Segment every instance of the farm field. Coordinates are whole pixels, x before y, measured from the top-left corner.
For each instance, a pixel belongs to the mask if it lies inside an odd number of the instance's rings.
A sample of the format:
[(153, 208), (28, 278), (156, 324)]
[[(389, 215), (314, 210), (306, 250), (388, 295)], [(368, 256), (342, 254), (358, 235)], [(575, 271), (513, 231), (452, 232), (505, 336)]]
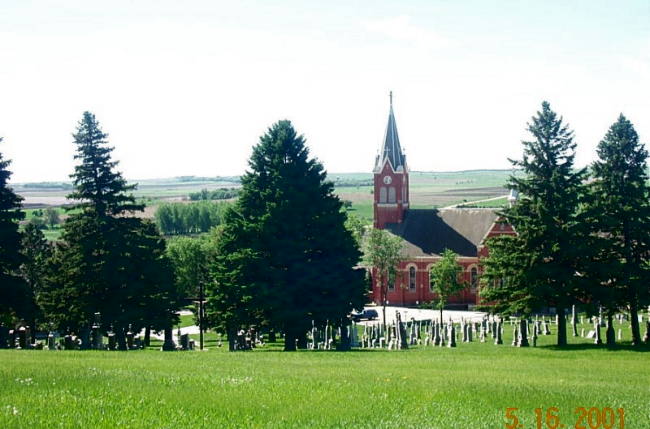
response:
[[(541, 336), (536, 349), (511, 347), (512, 329), (508, 323), (504, 327), (504, 345), (495, 346), (489, 338), (487, 342), (459, 343), (456, 349), (415, 346), (403, 351), (393, 351), (360, 349), (352, 352), (318, 351), (280, 352), (281, 344), (273, 344), (248, 352), (228, 353), (224, 347), (217, 348), (214, 334), (208, 334), (208, 351), (159, 353), (154, 343), (150, 350), (129, 352), (0, 350), (0, 428), (99, 427), (162, 428), (210, 427), (331, 428), (504, 428), (506, 408), (514, 407), (524, 429), (536, 429), (534, 408), (558, 407), (563, 424), (572, 429), (577, 420), (576, 407), (624, 408), (626, 428), (639, 429), (650, 427), (647, 399), (650, 392), (646, 353), (630, 349), (627, 325), (623, 327), (623, 344), (615, 350), (594, 346), (591, 340), (569, 336), (570, 346), (562, 351), (553, 347), (555, 336)], [(190, 317), (183, 317), (183, 325), (190, 323)]]
[[(476, 170), (459, 172), (410, 172), (410, 195), (412, 208), (430, 208), (457, 205), (496, 198), (508, 194), (504, 187), (507, 179), (512, 172), (508, 170)], [(162, 202), (187, 200), (188, 194), (206, 189), (211, 190), (239, 186), (238, 177), (198, 178), (189, 176), (179, 178), (155, 179), (135, 181), (139, 185), (134, 193), (137, 198), (147, 206), (141, 216), (152, 219), (158, 206)], [(372, 220), (373, 187), (371, 186), (373, 175), (369, 173), (336, 173), (329, 176), (335, 186), (335, 191), (342, 200), (352, 201), (352, 212), (367, 220)], [(60, 207), (71, 202), (65, 198), (70, 191), (67, 184), (47, 183), (36, 184), (15, 184), (15, 191), (24, 198), (23, 204), (26, 212), (26, 221), (31, 218), (34, 210), (47, 207), (58, 207), (63, 220), (67, 213)], [(480, 203), (480, 207), (499, 207), (505, 204), (505, 200), (493, 200)], [(56, 239), (61, 233), (54, 231), (45, 234), (50, 239)]]

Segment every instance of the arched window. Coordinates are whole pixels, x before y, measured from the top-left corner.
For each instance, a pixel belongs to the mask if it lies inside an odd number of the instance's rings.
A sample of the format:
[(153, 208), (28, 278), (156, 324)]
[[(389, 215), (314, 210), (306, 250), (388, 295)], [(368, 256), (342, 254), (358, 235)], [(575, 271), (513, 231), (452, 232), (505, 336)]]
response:
[(416, 268), (412, 266), (409, 269), (409, 290), (413, 290), (412, 291), (416, 290)]
[(478, 286), (478, 270), (476, 267), (472, 267), (470, 271), (470, 284), (472, 289), (476, 289)]
[(385, 187), (381, 187), (380, 190), (379, 202), (382, 203), (386, 203), (388, 199), (387, 196), (387, 188)]
[(392, 187), (392, 186), (388, 188), (388, 202), (391, 203), (396, 203), (396, 191), (395, 187)]

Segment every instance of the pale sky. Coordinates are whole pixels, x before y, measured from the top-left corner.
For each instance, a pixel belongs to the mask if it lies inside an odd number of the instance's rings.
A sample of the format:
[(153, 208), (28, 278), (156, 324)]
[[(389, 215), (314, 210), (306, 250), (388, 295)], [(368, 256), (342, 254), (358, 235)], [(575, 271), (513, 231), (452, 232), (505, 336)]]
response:
[(115, 150), (120, 169), (129, 180), (187, 175), (239, 175), (245, 170), (252, 146), (272, 122), (288, 118), (306, 138), (312, 154), (321, 160), (329, 172), (370, 172), (388, 118), (388, 91), (394, 91), (394, 107), (400, 138), (411, 170), (443, 171), (486, 168), (510, 168), (507, 158), (521, 156), (526, 123), (545, 99), (567, 120), (576, 133), (579, 166), (593, 161), (596, 145), (621, 111), (633, 122), (643, 142), (650, 143), (650, 1), (482, 1), (260, 1), (73, 0), (59, 1), (0, 0), (0, 136), (4, 137), (0, 152), (12, 160), (13, 182), (67, 180), (74, 166), (71, 134), (85, 109), (95, 113)]

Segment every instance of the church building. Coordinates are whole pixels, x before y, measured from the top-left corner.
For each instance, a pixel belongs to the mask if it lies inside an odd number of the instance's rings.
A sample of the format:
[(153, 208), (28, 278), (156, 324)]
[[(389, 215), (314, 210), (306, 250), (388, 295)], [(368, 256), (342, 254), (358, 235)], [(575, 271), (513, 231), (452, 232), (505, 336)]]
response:
[[(445, 249), (450, 249), (458, 255), (458, 261), (463, 268), (462, 279), (467, 285), (464, 290), (449, 300), (449, 304), (470, 308), (479, 303), (478, 280), (480, 269), (479, 259), (487, 255), (486, 240), (490, 237), (501, 234), (515, 234), (511, 226), (499, 221), (496, 210), (476, 208), (410, 209), (408, 164), (400, 143), (393, 109), (391, 92), (390, 110), (384, 139), (374, 167), (374, 227), (386, 230), (402, 238), (404, 242), (403, 255), (405, 259), (394, 282), (389, 283), (386, 299), (389, 305), (399, 305), (414, 306), (437, 298), (430, 286), (429, 275), (431, 266), (437, 262)], [(381, 305), (381, 289), (373, 274), (372, 301)]]

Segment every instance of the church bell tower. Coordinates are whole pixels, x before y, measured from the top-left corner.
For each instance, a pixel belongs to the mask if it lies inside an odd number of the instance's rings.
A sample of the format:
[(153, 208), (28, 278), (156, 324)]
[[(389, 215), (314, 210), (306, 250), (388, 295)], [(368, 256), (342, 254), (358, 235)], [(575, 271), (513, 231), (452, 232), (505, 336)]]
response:
[(387, 224), (403, 222), (405, 212), (409, 206), (409, 180), (406, 159), (400, 144), (393, 109), (392, 90), (390, 96), (390, 107), (387, 127), (380, 151), (375, 161), (374, 174), (374, 228), (384, 229)]

